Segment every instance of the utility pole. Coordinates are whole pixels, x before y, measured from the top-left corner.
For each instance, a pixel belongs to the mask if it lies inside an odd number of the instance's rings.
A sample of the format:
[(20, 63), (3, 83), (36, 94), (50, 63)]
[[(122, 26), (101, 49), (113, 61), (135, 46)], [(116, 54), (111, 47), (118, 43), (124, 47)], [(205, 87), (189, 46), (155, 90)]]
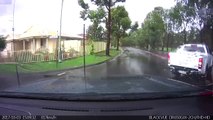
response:
[(83, 26), (83, 59), (84, 73), (84, 77), (86, 77), (86, 65), (85, 52), (85, 23)]
[(14, 36), (15, 32), (14, 34), (15, 30), (14, 26), (15, 26), (14, 20), (15, 16), (14, 17), (15, 13), (15, 0), (13, 2), (13, 19), (12, 32), (13, 36), (12, 34), (13, 38), (13, 53), (14, 51), (13, 55), (14, 53), (15, 62), (16, 74), (18, 85), (19, 88), (20, 86), (20, 80), (19, 76), (18, 67), (17, 56), (15, 52), (15, 43)]
[(84, 74), (85, 88), (85, 92), (87, 90), (87, 86), (86, 73), (86, 61), (85, 56), (86, 52), (85, 47), (85, 24), (83, 24), (83, 64)]
[(62, 0), (61, 4), (61, 8), (60, 19), (60, 28), (59, 33), (58, 46), (58, 62), (61, 62), (62, 57), (61, 46), (61, 36), (62, 22), (62, 18), (63, 8), (63, 4), (64, 0)]

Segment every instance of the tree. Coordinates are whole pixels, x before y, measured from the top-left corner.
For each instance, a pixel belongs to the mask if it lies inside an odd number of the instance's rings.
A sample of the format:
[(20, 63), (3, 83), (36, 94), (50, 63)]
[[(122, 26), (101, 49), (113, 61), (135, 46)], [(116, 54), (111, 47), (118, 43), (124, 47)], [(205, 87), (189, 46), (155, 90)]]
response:
[[(143, 23), (142, 24), (141, 28), (137, 29), (132, 29), (132, 32), (130, 32), (129, 36), (124, 39), (125, 40), (123, 44), (133, 46), (140, 46), (138, 47), (149, 49), (150, 47), (153, 49), (157, 48), (159, 46), (164, 46), (164, 39), (166, 30), (164, 19), (164, 9), (161, 7), (156, 7), (154, 10), (147, 14), (147, 15)], [(131, 27), (134, 28), (138, 28), (137, 21), (136, 23), (132, 25), (137, 27)]]
[(193, 8), (189, 6), (187, 6), (181, 3), (182, 2), (177, 2), (177, 3), (174, 9), (175, 9), (177, 10), (179, 15), (178, 17), (179, 17), (178, 19), (180, 20), (180, 24), (183, 30), (184, 36), (184, 43), (187, 43), (187, 32), (186, 30), (187, 28), (190, 29), (189, 22), (191, 25), (195, 25), (193, 24), (195, 16), (195, 12)]
[(133, 47), (137, 46), (137, 39), (135, 37), (137, 36), (132, 34), (136, 34), (136, 32), (131, 34), (129, 36), (125, 36), (122, 41), (122, 46), (133, 46)]
[(93, 40), (102, 40), (103, 36), (104, 29), (100, 24), (104, 21), (102, 20), (105, 15), (105, 10), (104, 12), (103, 8), (99, 8), (96, 10), (89, 10), (88, 12), (87, 19), (88, 17), (93, 24), (89, 26), (88, 30), (89, 38), (91, 38)]
[(78, 4), (83, 8), (83, 11), (80, 11), (80, 18), (83, 18), (81, 19), (86, 20), (88, 17), (89, 5), (88, 4), (83, 1), (85, 0), (78, 0)]
[(128, 15), (128, 13), (124, 7), (125, 6), (119, 6), (117, 7), (112, 9), (112, 32), (116, 39), (116, 42), (117, 50), (119, 50), (119, 46), (121, 45), (119, 45), (121, 37), (125, 37), (124, 36), (126, 32), (130, 27), (131, 25), (131, 21)]
[(213, 41), (212, 43), (213, 37), (213, 1), (211, 0), (178, 0), (178, 2), (180, 2), (185, 5), (192, 7), (196, 12), (198, 14), (196, 14), (199, 20), (200, 28), (201, 28), (200, 33), (200, 42), (203, 42), (209, 45), (210, 48), (213, 48)]
[(139, 47), (148, 49), (149, 47), (149, 39), (148, 34), (149, 36), (148, 29), (147, 29), (142, 28), (138, 29), (136, 33), (137, 33), (137, 38), (136, 36), (137, 44)]
[[(161, 17), (163, 21), (164, 27), (161, 26), (162, 28), (160, 32), (161, 32), (160, 35), (161, 33), (160, 37), (161, 36), (160, 40), (161, 44), (161, 49), (163, 52), (165, 45), (165, 43), (168, 43), (168, 40), (166, 40), (167, 34), (167, 26), (168, 28), (167, 24), (167, 20), (166, 22), (167, 17), (166, 10), (161, 7), (155, 7), (154, 10), (155, 13), (156, 11), (156, 14), (159, 14), (157, 15)], [(162, 21), (161, 22), (162, 24)]]
[(96, 41), (104, 40), (104, 28), (102, 26), (98, 26), (95, 24), (93, 24), (89, 26), (87, 32), (89, 40), (90, 39)]
[(209, 26), (207, 27), (213, 27), (213, 13), (212, 15), (213, 9), (213, 1), (211, 0), (177, 0), (177, 2), (179, 2), (183, 4), (184, 5), (192, 7), (197, 13), (197, 15), (202, 19), (202, 23), (203, 22), (207, 25)]
[(160, 15), (158, 10), (153, 10), (153, 11), (149, 13), (145, 19), (143, 24), (142, 33), (144, 34), (144, 38), (143, 39), (147, 45), (147, 48), (149, 44), (151, 48), (153, 49), (157, 48), (155, 47), (163, 44), (162, 43), (161, 41), (162, 41), (165, 30), (164, 22), (161, 13)]
[(166, 32), (165, 30), (166, 34), (165, 32), (166, 47), (167, 52), (168, 52), (169, 44), (170, 46), (171, 48), (171, 44), (174, 40), (171, 39), (174, 32), (172, 32), (176, 30), (174, 30), (174, 26), (175, 22), (174, 19), (172, 19), (171, 13), (172, 15), (173, 8), (169, 9), (165, 9), (164, 12), (163, 16), (165, 25), (165, 28)]
[(138, 26), (138, 22), (135, 22), (131, 27), (130, 33), (132, 33), (138, 30), (139, 24)]
[(0, 37), (0, 51), (3, 51), (4, 50), (6, 46), (6, 42), (4, 37)]
[(200, 40), (199, 35), (199, 29), (197, 28), (193, 28), (195, 27), (191, 28), (191, 29), (192, 30), (188, 31), (187, 35), (188, 34), (189, 43), (197, 43), (200, 41), (199, 38)]
[[(105, 11), (106, 15), (103, 19), (105, 19), (106, 26), (107, 32), (107, 38), (106, 51), (106, 55), (109, 56), (110, 54), (110, 50), (111, 34), (112, 25), (111, 18), (111, 10), (113, 6), (115, 6), (116, 3), (121, 2), (125, 2), (125, 0), (91, 0), (91, 2), (97, 6)], [(88, 4), (85, 3), (84, 0), (78, 0), (79, 5), (84, 9), (80, 14), (81, 14), (81, 18), (85, 20), (86, 19), (87, 19), (88, 12), (89, 8)]]

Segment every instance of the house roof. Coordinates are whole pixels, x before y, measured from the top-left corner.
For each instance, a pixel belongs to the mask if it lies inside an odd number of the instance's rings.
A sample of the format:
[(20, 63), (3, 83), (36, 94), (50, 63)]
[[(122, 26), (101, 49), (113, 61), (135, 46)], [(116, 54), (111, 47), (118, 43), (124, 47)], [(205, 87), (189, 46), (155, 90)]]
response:
[(46, 27), (39, 25), (34, 25), (36, 26), (32, 26), (29, 28), (22, 34), (20, 36), (21, 39), (26, 39), (38, 37), (40, 38), (52, 36), (57, 36), (57, 31), (56, 31), (49, 29)]
[(6, 38), (6, 42), (10, 42), (14, 39), (14, 40), (18, 40), (20, 36), (20, 34), (14, 34), (14, 36), (13, 38), (13, 34), (9, 34), (5, 36)]
[[(36, 26), (32, 26), (30, 27), (23, 33), (19, 35), (14, 36), (14, 40), (22, 40), (26, 39), (39, 38), (48, 38), (46, 37), (53, 38), (58, 38), (58, 32), (55, 30), (50, 29), (44, 26), (38, 25), (34, 25)], [(62, 33), (61, 37), (66, 39), (69, 40), (77, 39), (78, 40), (82, 39), (82, 37), (78, 35), (73, 35)], [(7, 38), (8, 41), (13, 40), (12, 34), (11, 36), (10, 34)]]

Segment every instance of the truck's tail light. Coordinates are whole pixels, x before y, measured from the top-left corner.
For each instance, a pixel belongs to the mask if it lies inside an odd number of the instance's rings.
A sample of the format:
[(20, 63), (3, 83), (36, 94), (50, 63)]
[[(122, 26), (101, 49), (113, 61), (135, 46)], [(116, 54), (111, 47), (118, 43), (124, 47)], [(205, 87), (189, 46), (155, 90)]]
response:
[(167, 58), (168, 56), (168, 60), (170, 60), (170, 55), (169, 52)]
[(203, 58), (199, 58), (198, 64), (198, 68), (201, 69), (203, 64)]
[(168, 58), (168, 62), (170, 65), (170, 56), (169, 52), (167, 56)]

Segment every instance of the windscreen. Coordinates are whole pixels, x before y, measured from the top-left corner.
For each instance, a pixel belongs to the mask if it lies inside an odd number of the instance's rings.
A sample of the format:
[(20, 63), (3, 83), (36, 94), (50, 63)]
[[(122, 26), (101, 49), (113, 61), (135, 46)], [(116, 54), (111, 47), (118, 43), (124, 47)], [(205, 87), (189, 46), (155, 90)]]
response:
[(205, 51), (204, 47), (193, 45), (189, 46), (184, 46), (183, 50), (189, 52), (196, 52), (205, 53)]
[[(184, 51), (205, 53), (205, 49), (199, 44), (206, 44), (211, 50), (213, 47), (212, 40), (213, 16), (212, 12), (213, 0), (0, 0), (0, 89), (1, 93), (21, 93), (22, 95), (35, 93), (40, 95), (44, 93), (58, 95), (68, 94), (69, 95), (63, 97), (75, 97), (69, 94), (73, 94), (83, 96), (90, 94), (98, 95), (100, 99), (102, 94), (129, 94), (140, 93), (148, 97), (154, 93), (169, 93), (167, 94), (185, 91), (193, 91), (196, 87), (212, 85), (211, 68), (211, 63), (205, 61), (213, 61), (211, 56), (204, 56), (200, 59), (191, 63), (196, 63), (194, 66), (206, 67), (208, 71), (197, 69), (185, 68), (184, 64), (191, 62), (181, 61), (183, 56), (178, 56), (175, 51), (179, 45), (192, 44), (184, 47)], [(171, 61), (178, 61), (175, 65), (167, 63), (170, 58)], [(199, 72), (196, 75), (192, 73), (188, 74), (191, 71)], [(182, 59), (187, 61), (187, 58)]]

